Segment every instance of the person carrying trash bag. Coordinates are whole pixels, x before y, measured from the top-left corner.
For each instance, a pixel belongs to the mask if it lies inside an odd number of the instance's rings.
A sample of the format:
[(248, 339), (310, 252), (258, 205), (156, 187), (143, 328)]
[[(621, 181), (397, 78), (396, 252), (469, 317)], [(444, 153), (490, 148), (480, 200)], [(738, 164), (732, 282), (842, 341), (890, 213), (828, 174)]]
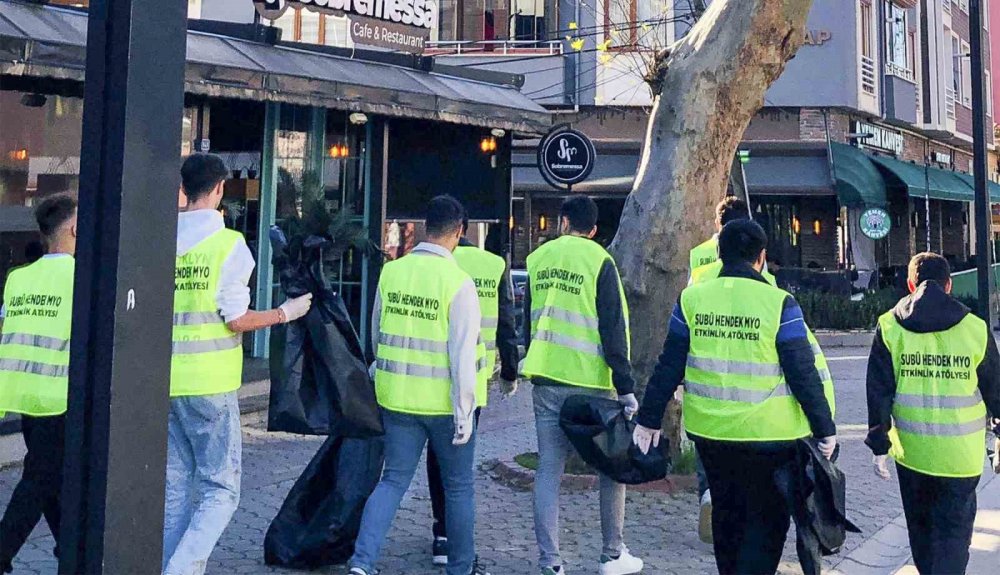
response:
[(684, 425), (703, 462), (713, 499), (712, 517), (716, 563), (720, 575), (774, 573), (779, 564), (792, 513), (775, 481), (775, 472), (796, 459), (796, 440), (814, 436), (823, 455), (830, 459), (836, 447), (836, 429), (808, 337), (801, 310), (791, 295), (767, 283), (760, 273), (765, 260), (767, 235), (757, 223), (740, 219), (724, 226), (719, 235), (719, 252), (724, 265), (719, 277), (684, 289), (670, 316), (667, 339), (646, 391), (633, 438), (643, 453), (659, 443), (661, 423), (668, 402), (682, 381), (686, 389), (683, 410)]
[[(564, 571), (559, 546), (559, 490), (566, 459), (573, 449), (559, 422), (561, 407), (570, 396), (581, 394), (618, 399), (622, 408), (634, 413), (637, 408), (629, 352), (628, 309), (617, 268), (610, 254), (592, 239), (597, 230), (598, 209), (593, 200), (585, 196), (574, 196), (564, 202), (560, 210), (560, 237), (545, 243), (528, 256), (524, 306), (524, 335), (527, 354), (520, 372), (532, 380), (539, 459), (534, 485), (534, 522), (539, 551), (539, 568), (542, 575), (561, 575)], [(603, 547), (599, 553), (598, 568), (600, 575), (629, 575), (641, 572), (644, 562), (630, 553), (624, 542), (625, 486), (602, 474), (599, 481)]]
[(869, 359), (867, 378), (869, 431), (866, 442), (874, 454), (874, 471), (881, 479), (890, 480), (888, 456), (895, 461), (912, 554), (917, 570), (924, 575), (965, 573), (977, 510), (977, 490), (986, 457), (985, 436), (987, 413), (1000, 416), (1000, 358), (991, 329), (951, 295), (951, 269), (945, 257), (928, 251), (912, 257), (908, 267), (908, 287), (911, 293), (879, 319)]
[(384, 414), (385, 466), (381, 480), (366, 504), (354, 554), (349, 563), (351, 575), (374, 575), (386, 537), (402, 499), (411, 482), (426, 444), (431, 443), (441, 468), (446, 498), (447, 532), (449, 542), (448, 575), (471, 575), (475, 568), (474, 528), (475, 524), (474, 463), (476, 428), (473, 415), (477, 406), (486, 403), (486, 386), (476, 373), (486, 365), (485, 348), (480, 339), (481, 311), (473, 279), (458, 266), (452, 253), (461, 239), (465, 209), (451, 196), (437, 196), (427, 204), (426, 239), (405, 256), (385, 265), (380, 276), (372, 317), (372, 335), (376, 358), (375, 367), (376, 396)]

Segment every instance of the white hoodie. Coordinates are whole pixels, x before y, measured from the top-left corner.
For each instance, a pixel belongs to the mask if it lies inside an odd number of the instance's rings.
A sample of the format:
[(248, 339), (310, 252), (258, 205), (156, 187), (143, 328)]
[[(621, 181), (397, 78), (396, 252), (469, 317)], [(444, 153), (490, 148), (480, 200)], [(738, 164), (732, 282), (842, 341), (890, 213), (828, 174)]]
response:
[[(242, 236), (222, 265), (216, 302), (220, 313), (227, 323), (236, 320), (247, 313), (250, 303), (249, 281), (255, 265), (255, 261)], [(211, 235), (225, 227), (222, 214), (215, 210), (204, 209), (188, 212), (181, 212), (178, 217), (177, 256), (182, 256)]]

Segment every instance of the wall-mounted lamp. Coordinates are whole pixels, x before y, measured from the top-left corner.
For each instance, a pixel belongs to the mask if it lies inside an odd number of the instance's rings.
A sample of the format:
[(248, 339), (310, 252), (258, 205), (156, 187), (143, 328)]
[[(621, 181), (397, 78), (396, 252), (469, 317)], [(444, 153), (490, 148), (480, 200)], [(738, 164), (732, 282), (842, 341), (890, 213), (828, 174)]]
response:
[(328, 153), (329, 157), (334, 158), (347, 158), (350, 154), (350, 150), (346, 144), (335, 144), (328, 149)]
[(539, 218), (538, 222), (538, 226), (539, 230), (544, 231), (547, 229), (547, 223), (548, 225), (547, 219), (544, 215), (540, 215)]
[(22, 148), (8, 152), (8, 158), (15, 161), (24, 161), (28, 159), (29, 155), (27, 149)]
[(799, 218), (796, 215), (792, 220), (792, 230), (795, 235), (799, 235), (801, 230), (801, 226)]
[(356, 112), (349, 115), (349, 120), (351, 124), (356, 125), (362, 125), (368, 123), (368, 118), (366, 114), (361, 112)]
[(514, 228), (514, 224), (515, 226), (513, 214), (509, 217), (508, 226), (510, 230), (513, 230)]
[(496, 151), (497, 147), (497, 143), (495, 137), (484, 137), (480, 143), (480, 148), (483, 153), (490, 153)]
[(502, 129), (498, 128), (495, 128), (491, 130), (491, 135), (495, 137), (496, 138), (502, 138), (506, 135), (506, 131)]
[(813, 231), (814, 235), (818, 236), (821, 235), (822, 229), (822, 227), (821, 220), (817, 218), (813, 220)]

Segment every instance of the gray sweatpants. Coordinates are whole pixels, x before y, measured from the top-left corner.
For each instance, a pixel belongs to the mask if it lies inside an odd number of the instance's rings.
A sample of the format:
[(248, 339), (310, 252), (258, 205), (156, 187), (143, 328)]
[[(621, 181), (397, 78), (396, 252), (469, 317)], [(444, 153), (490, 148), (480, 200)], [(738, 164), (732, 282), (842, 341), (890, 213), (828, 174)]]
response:
[[(570, 396), (582, 394), (603, 397), (613, 397), (614, 393), (572, 386), (533, 386), (533, 396), (539, 456), (539, 462), (534, 484), (534, 526), (540, 554), (539, 568), (561, 566), (562, 562), (559, 549), (559, 496), (561, 477), (564, 472), (566, 460), (573, 447), (559, 425), (559, 414), (565, 400)], [(603, 542), (602, 553), (617, 557), (624, 547), (623, 536), (625, 497), (625, 485), (618, 483), (600, 474), (600, 506)]]

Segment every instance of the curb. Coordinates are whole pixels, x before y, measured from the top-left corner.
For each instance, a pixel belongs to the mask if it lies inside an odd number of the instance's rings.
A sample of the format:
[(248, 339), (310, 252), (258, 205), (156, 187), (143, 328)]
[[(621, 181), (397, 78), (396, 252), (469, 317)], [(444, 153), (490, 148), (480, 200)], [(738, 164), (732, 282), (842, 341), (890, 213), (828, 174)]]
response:
[(822, 331), (818, 330), (814, 333), (819, 343), (824, 349), (829, 348), (842, 348), (861, 347), (870, 348), (872, 344), (874, 336), (874, 331)]
[[(520, 465), (514, 461), (512, 457), (505, 457), (485, 461), (478, 467), (494, 480), (518, 491), (530, 491), (533, 487), (535, 472)], [(638, 485), (629, 485), (627, 490), (637, 492), (670, 494), (695, 490), (697, 483), (696, 478), (692, 475), (668, 475), (665, 479)], [(585, 475), (563, 474), (561, 481), (561, 488), (566, 491), (575, 492), (591, 491), (597, 488), (597, 475)]]

